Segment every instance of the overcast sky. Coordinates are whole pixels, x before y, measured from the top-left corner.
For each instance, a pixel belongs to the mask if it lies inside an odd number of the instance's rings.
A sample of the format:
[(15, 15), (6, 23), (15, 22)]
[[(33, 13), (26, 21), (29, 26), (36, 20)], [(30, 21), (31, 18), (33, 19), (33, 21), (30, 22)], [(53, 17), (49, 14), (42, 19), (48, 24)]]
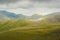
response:
[(60, 12), (60, 0), (0, 0), (0, 10), (4, 10), (18, 14), (30, 15), (35, 14), (39, 14), (44, 15), (55, 12)]

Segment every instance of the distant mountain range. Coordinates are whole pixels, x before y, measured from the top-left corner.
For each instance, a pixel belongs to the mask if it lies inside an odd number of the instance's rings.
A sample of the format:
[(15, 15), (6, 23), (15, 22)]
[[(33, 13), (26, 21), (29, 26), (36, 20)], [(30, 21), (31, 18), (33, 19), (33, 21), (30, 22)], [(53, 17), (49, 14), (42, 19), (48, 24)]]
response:
[(26, 16), (21, 14), (17, 14), (10, 12), (3, 10), (4, 11), (0, 11), (0, 20), (4, 20), (15, 19), (38, 19), (42, 16), (40, 15), (35, 14), (31, 16)]
[(17, 19), (31, 19), (36, 20), (42, 18), (46, 18), (48, 22), (60, 22), (60, 12), (50, 13), (52, 14), (46, 15), (44, 16), (35, 14), (31, 16), (21, 15), (23, 14), (17, 14), (3, 10), (1, 11), (0, 9), (0, 20), (4, 20)]

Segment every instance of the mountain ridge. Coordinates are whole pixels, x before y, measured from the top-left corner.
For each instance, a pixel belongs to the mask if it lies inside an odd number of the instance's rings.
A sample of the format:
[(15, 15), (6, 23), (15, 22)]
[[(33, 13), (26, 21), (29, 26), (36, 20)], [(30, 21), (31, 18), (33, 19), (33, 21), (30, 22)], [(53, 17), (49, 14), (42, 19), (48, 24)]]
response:
[(51, 21), (54, 20), (52, 21), (56, 20), (60, 21), (60, 12), (55, 12), (44, 16), (36, 14), (32, 15), (33, 16), (28, 16), (21, 14), (17, 14), (3, 10), (1, 10), (0, 13), (0, 20), (2, 20), (7, 19), (5, 20), (14, 19), (28, 19), (37, 20), (43, 18), (47, 18), (47, 20)]
[(35, 14), (31, 16), (26, 16), (22, 14), (17, 14), (10, 12), (3, 10), (4, 11), (0, 11), (1, 16), (2, 14), (1, 19), (4, 14), (4, 18), (5, 16), (8, 20), (8, 18), (11, 19), (38, 19), (42, 16), (41, 15), (37, 15)]

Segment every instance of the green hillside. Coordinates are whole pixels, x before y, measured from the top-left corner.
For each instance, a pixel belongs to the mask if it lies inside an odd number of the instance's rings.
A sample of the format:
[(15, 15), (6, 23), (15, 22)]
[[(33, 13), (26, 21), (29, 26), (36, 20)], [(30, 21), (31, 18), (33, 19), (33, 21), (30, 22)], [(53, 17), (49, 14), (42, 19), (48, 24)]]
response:
[(56, 24), (50, 24), (45, 22), (47, 21), (42, 22), (42, 24), (35, 25), (38, 23), (34, 21), (27, 20), (23, 19), (25, 20), (21, 19), (19, 20), (10, 20), (0, 21), (0, 40), (60, 40), (60, 23)]

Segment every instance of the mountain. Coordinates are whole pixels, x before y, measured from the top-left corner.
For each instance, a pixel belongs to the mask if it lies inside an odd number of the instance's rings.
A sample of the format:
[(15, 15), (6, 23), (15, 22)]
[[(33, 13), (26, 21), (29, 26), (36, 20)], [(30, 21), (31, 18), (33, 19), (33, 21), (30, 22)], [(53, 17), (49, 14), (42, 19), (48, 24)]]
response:
[(7, 19), (5, 20), (9, 19), (7, 20), (12, 19), (30, 19), (35, 20), (43, 18), (47, 20), (47, 21), (52, 23), (59, 22), (60, 22), (60, 12), (51, 13), (51, 14), (43, 16), (41, 15), (35, 14), (31, 16), (21, 15), (23, 14), (17, 14), (3, 10), (0, 10), (0, 20), (2, 20)]
[(17, 15), (19, 19), (24, 19), (29, 17), (21, 14), (19, 14)]
[(56, 12), (49, 14), (43, 17), (45, 19), (41, 20), (41, 22), (50, 23), (60, 23), (60, 12)]
[(31, 16), (26, 16), (21, 14), (17, 14), (10, 12), (4, 10), (0, 10), (0, 20), (3, 19), (34, 19), (35, 20), (40, 18), (42, 16), (40, 15), (35, 14)]
[(42, 17), (42, 15), (35, 14), (31, 16), (30, 15), (30, 19), (36, 19), (36, 20)]
[(49, 15), (48, 16), (48, 21), (51, 22), (55, 22), (53, 23), (58, 22), (60, 22), (60, 12), (56, 12), (54, 13), (53, 13)]
[(7, 19), (5, 20), (10, 19), (20, 19), (26, 17), (24, 15), (20, 14), (17, 15), (17, 14), (10, 12), (3, 10), (1, 11), (0, 12), (0, 20)]
[(0, 15), (1, 14), (9, 18), (17, 18), (19, 17), (15, 14), (10, 12), (4, 11), (0, 11)]
[(9, 18), (7, 16), (0, 14), (0, 20), (9, 20)]

